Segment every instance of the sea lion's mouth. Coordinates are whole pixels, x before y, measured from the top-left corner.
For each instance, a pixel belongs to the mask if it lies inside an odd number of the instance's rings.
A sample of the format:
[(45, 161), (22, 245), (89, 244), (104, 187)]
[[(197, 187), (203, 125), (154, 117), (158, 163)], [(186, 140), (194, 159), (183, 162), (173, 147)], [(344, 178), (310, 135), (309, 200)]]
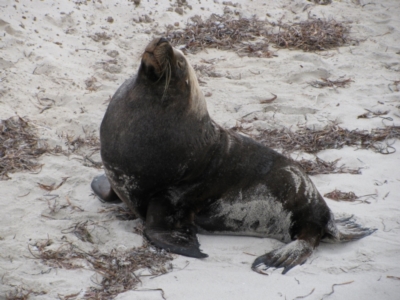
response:
[(142, 62), (146, 69), (148, 73), (154, 73), (157, 79), (162, 77), (166, 72), (169, 68), (171, 64), (171, 60), (173, 59), (173, 49), (168, 40), (162, 37), (155, 39), (146, 47), (145, 51), (142, 56)]

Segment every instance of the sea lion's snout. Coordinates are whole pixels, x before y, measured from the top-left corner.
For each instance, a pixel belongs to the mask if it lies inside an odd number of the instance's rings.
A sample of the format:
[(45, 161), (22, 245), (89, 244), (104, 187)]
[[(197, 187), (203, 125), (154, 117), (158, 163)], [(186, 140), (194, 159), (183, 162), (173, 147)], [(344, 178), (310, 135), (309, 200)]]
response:
[(150, 75), (154, 75), (157, 79), (161, 77), (164, 73), (168, 65), (173, 58), (174, 53), (172, 47), (166, 38), (162, 37), (161, 38), (157, 38), (150, 42), (142, 56), (142, 64), (145, 68), (146, 72)]
[(161, 45), (163, 43), (168, 43), (168, 40), (166, 38), (162, 37), (160, 38), (159, 39), (157, 43), (157, 46)]

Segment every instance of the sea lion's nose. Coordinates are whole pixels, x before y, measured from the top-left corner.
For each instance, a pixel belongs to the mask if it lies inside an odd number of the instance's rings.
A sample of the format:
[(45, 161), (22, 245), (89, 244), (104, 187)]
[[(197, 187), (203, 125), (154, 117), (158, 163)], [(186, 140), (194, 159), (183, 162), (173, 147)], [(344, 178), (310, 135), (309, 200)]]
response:
[(158, 42), (157, 45), (158, 46), (162, 44), (163, 43), (167, 42), (168, 44), (168, 40), (166, 38), (162, 37), (161, 37)]

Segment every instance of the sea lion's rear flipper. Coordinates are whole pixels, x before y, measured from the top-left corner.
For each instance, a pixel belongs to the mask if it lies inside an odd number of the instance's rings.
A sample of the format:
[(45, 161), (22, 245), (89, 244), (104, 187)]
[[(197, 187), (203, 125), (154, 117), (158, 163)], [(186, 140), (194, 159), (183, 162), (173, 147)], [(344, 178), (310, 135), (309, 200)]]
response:
[(321, 241), (331, 243), (338, 243), (352, 241), (360, 239), (365, 237), (373, 233), (378, 229), (374, 229), (363, 227), (355, 222), (352, 216), (344, 218), (336, 219), (332, 218), (328, 225), (326, 229), (326, 237)]
[(259, 257), (253, 262), (252, 267), (253, 270), (259, 273), (263, 273), (263, 270), (270, 268), (284, 268), (282, 274), (286, 273), (295, 266), (303, 264), (312, 253), (313, 251), (313, 246), (307, 241), (298, 239), (284, 246)]
[(202, 258), (208, 257), (208, 255), (201, 252), (199, 248), (200, 245), (196, 235), (197, 232), (195, 226), (188, 222), (184, 222), (178, 228), (176, 225), (177, 221), (172, 221), (177, 217), (173, 214), (178, 211), (165, 199), (152, 199), (149, 204), (146, 217), (146, 228), (144, 232), (145, 235), (153, 245), (171, 252), (189, 257)]
[(102, 201), (110, 203), (120, 203), (121, 201), (117, 195), (113, 190), (108, 179), (107, 178), (105, 174), (104, 174), (97, 176), (92, 180), (91, 187), (93, 191), (100, 199)]

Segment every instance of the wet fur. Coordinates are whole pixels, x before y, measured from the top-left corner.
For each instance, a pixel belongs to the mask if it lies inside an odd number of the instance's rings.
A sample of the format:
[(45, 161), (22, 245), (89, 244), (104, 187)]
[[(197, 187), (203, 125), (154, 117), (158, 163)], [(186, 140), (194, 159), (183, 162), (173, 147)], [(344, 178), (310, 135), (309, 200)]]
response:
[[(206, 257), (200, 250), (196, 235), (197, 230), (207, 233), (240, 234), (275, 238), (290, 244), (260, 257), (252, 264), (255, 271), (261, 267), (284, 267), (284, 272), (306, 260), (322, 239), (334, 241), (357, 239), (374, 232), (343, 221), (336, 223), (331, 212), (311, 181), (300, 167), (280, 154), (246, 137), (220, 127), (208, 115), (206, 104), (194, 71), (182, 53), (174, 48), (164, 39), (155, 39), (146, 47), (137, 77), (125, 82), (114, 95), (103, 120), (100, 131), (102, 158), (108, 179), (113, 190), (139, 217), (146, 221), (146, 236), (157, 246), (181, 254), (194, 257)], [(101, 190), (98, 196), (110, 194)]]

